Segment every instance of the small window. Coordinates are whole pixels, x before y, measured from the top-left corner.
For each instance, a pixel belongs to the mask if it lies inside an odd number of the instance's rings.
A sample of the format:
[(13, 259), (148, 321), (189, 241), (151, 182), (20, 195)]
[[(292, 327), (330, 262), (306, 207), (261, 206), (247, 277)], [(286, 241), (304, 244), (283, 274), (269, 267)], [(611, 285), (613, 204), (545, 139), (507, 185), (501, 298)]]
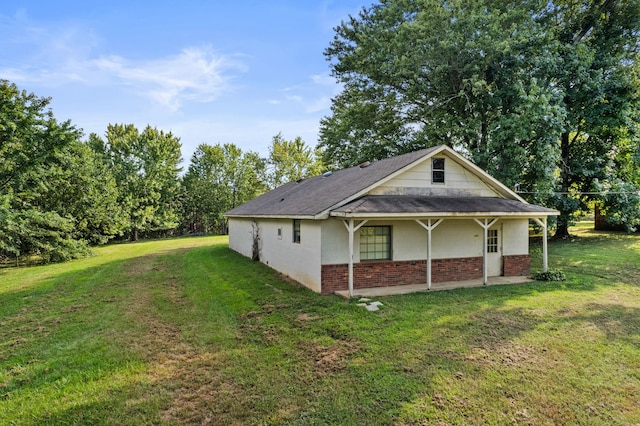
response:
[(278, 239), (282, 239), (282, 228), (278, 228), (277, 231), (277, 237)]
[(293, 242), (296, 243), (300, 243), (301, 241), (301, 220), (299, 219), (294, 219), (293, 222)]
[(387, 260), (391, 259), (391, 226), (363, 226), (360, 230), (360, 260)]
[(445, 158), (433, 158), (432, 161), (432, 183), (445, 183)]
[(496, 229), (489, 229), (488, 231), (487, 244), (487, 249), (488, 253), (497, 253), (498, 251), (498, 230)]

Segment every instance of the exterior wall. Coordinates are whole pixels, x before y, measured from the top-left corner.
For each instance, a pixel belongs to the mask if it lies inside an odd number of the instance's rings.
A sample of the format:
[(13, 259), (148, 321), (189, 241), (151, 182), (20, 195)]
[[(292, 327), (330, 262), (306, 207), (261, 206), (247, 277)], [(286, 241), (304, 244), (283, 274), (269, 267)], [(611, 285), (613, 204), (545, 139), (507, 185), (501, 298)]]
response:
[(247, 257), (252, 258), (253, 237), (252, 236), (252, 219), (229, 218), (229, 248)]
[[(359, 233), (354, 234), (354, 288), (377, 287), (426, 283), (426, 255), (427, 231), (412, 220), (370, 221), (366, 225), (392, 225), (392, 261), (359, 261)], [(432, 283), (451, 281), (461, 281), (480, 278), (484, 275), (482, 269), (483, 230), (476, 222), (470, 219), (446, 219), (432, 231)], [(323, 225), (322, 294), (329, 294), (337, 290), (346, 290), (348, 286), (348, 233), (341, 220), (328, 219)], [(527, 276), (530, 271), (530, 263), (528, 239), (528, 219), (510, 219), (497, 221), (491, 229), (500, 229), (500, 252), (502, 256), (503, 276)]]
[(513, 255), (523, 255), (529, 253), (529, 219), (510, 219), (508, 220), (503, 220), (498, 223), (502, 225), (502, 251), (504, 256)]
[(443, 153), (433, 158), (445, 158), (445, 183), (432, 183), (431, 164), (431, 157), (412, 168), (371, 191), (370, 195), (421, 195), (444, 196), (476, 196), (491, 197), (496, 196), (496, 192), (475, 175), (459, 164), (451, 157)]
[[(297, 281), (316, 292), (321, 292), (321, 274), (320, 270), (321, 254), (321, 225), (317, 221), (305, 220), (301, 221), (300, 243), (293, 243), (293, 221), (289, 219), (256, 219), (258, 226), (260, 238), (260, 261)], [(246, 256), (251, 257), (253, 242), (252, 220), (230, 218), (229, 225), (230, 230), (229, 243), (230, 248)], [(280, 238), (278, 234), (279, 228), (281, 233)]]
[[(354, 264), (354, 289), (376, 287), (421, 284), (426, 283), (426, 260), (417, 261), (399, 261), (363, 262)], [(474, 257), (470, 258), (440, 259), (432, 260), (432, 283), (452, 281), (463, 281), (482, 277), (482, 257)], [(322, 294), (330, 294), (336, 291), (348, 289), (348, 265), (343, 263), (338, 265), (322, 265)]]
[(526, 254), (527, 255), (507, 255), (503, 257), (504, 276), (528, 276), (530, 273), (530, 255)]

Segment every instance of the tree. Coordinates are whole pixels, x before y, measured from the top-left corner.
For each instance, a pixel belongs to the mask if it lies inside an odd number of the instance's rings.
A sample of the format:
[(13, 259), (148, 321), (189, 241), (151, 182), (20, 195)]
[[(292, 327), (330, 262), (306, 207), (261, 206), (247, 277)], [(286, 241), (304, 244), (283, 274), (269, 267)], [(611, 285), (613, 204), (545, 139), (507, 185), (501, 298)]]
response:
[(634, 0), (624, 1), (567, 1), (557, 0), (546, 9), (549, 26), (553, 28), (560, 59), (556, 67), (555, 82), (563, 94), (561, 106), (566, 112), (560, 139), (560, 156), (558, 164), (560, 172), (560, 196), (555, 204), (561, 213), (556, 233), (556, 237), (566, 237), (575, 212), (580, 205), (580, 201), (587, 201), (590, 197), (570, 196), (597, 189), (596, 182), (607, 181), (607, 171), (611, 160), (632, 124), (632, 115), (638, 108), (637, 68), (635, 64), (635, 58), (638, 52), (638, 32), (640, 28), (640, 3)]
[(270, 167), (268, 178), (270, 188), (274, 188), (286, 183), (304, 178), (321, 174), (323, 168), (319, 152), (315, 152), (311, 150), (299, 136), (290, 141), (285, 140), (280, 132), (273, 139), (269, 151), (269, 155), (267, 162)]
[(181, 157), (181, 146), (178, 138), (148, 125), (141, 133), (132, 125), (115, 124), (108, 126), (104, 140), (93, 133), (90, 137), (90, 144), (112, 172), (119, 190), (118, 203), (125, 213), (127, 222), (126, 229), (131, 239), (136, 241), (142, 232), (151, 235), (158, 232), (165, 232), (177, 228), (179, 223), (177, 202), (179, 191), (179, 177)]
[(637, 86), (631, 85), (633, 57), (638, 45), (638, 0), (569, 1), (451, 0), (386, 0), (361, 12), (336, 28), (335, 38), (325, 53), (331, 63), (332, 73), (345, 88), (333, 101), (332, 114), (321, 121), (320, 147), (324, 148), (324, 163), (349, 166), (365, 160), (375, 160), (443, 143), (453, 146), (509, 186), (517, 184), (531, 193), (531, 201), (554, 204), (562, 213), (557, 234), (564, 235), (571, 215), (579, 207), (576, 198), (565, 196), (569, 192), (581, 193), (591, 188), (596, 177), (603, 178), (608, 156), (637, 105)]
[(547, 40), (533, 14), (544, 2), (474, 1), (386, 1), (363, 10), (359, 16), (336, 28), (336, 37), (326, 52), (334, 74), (344, 86), (343, 92), (334, 100), (331, 116), (321, 120), (321, 145), (325, 150), (325, 162), (348, 166), (364, 161), (384, 158), (443, 143), (465, 152), (478, 164), (510, 186), (526, 179), (548, 188), (553, 180), (553, 167), (533, 167), (529, 161), (533, 153), (554, 151), (559, 132), (555, 128), (563, 113), (550, 102), (559, 96), (543, 77), (549, 58), (539, 56)]
[(48, 106), (50, 100), (20, 90), (13, 84), (5, 80), (0, 80), (0, 256), (17, 258), (38, 255), (42, 261), (59, 261), (85, 255), (88, 251), (86, 242), (75, 231), (75, 217), (51, 205), (51, 197), (56, 195), (54, 190), (72, 171), (65, 162), (65, 158), (73, 155), (73, 146), (80, 143), (81, 132), (68, 121), (60, 123), (54, 117)]
[(201, 232), (206, 233), (213, 231), (223, 234), (227, 233), (226, 223), (223, 213), (261, 194), (266, 188), (265, 183), (265, 161), (256, 153), (250, 151), (245, 153), (234, 144), (213, 145), (201, 144), (193, 154), (189, 168), (182, 181), (184, 190), (183, 201), (183, 217), (186, 222), (184, 226), (188, 232), (197, 233)]

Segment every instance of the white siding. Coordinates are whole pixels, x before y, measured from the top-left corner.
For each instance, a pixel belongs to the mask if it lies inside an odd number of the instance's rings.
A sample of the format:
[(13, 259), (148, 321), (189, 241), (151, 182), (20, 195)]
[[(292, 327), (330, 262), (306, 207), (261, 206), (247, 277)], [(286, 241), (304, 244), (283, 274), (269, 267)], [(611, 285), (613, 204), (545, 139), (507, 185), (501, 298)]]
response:
[(503, 255), (524, 255), (529, 254), (529, 240), (528, 236), (529, 228), (529, 223), (528, 219), (516, 219), (512, 220), (504, 220), (502, 228), (503, 232), (502, 240), (503, 242)]
[[(320, 271), (321, 251), (321, 224), (317, 221), (301, 220), (301, 243), (293, 243), (293, 219), (255, 219), (258, 225), (260, 238), (260, 261), (299, 282), (317, 293), (321, 291), (321, 275)], [(230, 230), (229, 243), (230, 248), (246, 256), (251, 257), (253, 240), (252, 231), (252, 220), (231, 218), (229, 225)], [(278, 236), (278, 229), (281, 229), (281, 237)]]
[(342, 219), (331, 218), (322, 221), (322, 259), (321, 264), (327, 265), (330, 264), (341, 264), (348, 263), (349, 248), (348, 235), (347, 229), (344, 225)]
[(229, 218), (229, 247), (233, 250), (243, 255), (252, 258), (252, 253), (253, 240), (252, 233), (252, 219)]
[(496, 192), (475, 175), (446, 155), (440, 155), (435, 158), (445, 158), (445, 183), (432, 183), (431, 168), (431, 157), (405, 172), (375, 188), (369, 193), (373, 195), (419, 195), (442, 196), (475, 196), (492, 197), (497, 196)]
[[(432, 231), (432, 259), (439, 259), (471, 257), (482, 256), (483, 244), (483, 230), (475, 221), (468, 219), (446, 219)], [(408, 260), (419, 260), (426, 259), (427, 231), (413, 220), (403, 220), (401, 221), (369, 221), (364, 226), (388, 225), (392, 226), (392, 252), (393, 260), (403, 261)], [(348, 233), (341, 220), (331, 219), (322, 222), (322, 264), (339, 264), (348, 263)], [(528, 254), (528, 219), (514, 219), (499, 221), (491, 228), (500, 230), (501, 251), (505, 255)], [(359, 262), (359, 234), (357, 231), (354, 235), (354, 261)]]

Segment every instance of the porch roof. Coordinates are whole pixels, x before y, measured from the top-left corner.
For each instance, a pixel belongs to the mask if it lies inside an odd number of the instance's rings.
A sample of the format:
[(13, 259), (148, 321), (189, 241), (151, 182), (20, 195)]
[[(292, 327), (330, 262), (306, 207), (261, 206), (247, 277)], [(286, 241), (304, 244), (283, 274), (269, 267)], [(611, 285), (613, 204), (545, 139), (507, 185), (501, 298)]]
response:
[(444, 217), (458, 216), (471, 217), (502, 216), (541, 217), (560, 214), (557, 210), (547, 208), (519, 201), (495, 197), (443, 197), (421, 196), (391, 195), (367, 195), (330, 211), (332, 216), (343, 217), (415, 217), (419, 216)]

